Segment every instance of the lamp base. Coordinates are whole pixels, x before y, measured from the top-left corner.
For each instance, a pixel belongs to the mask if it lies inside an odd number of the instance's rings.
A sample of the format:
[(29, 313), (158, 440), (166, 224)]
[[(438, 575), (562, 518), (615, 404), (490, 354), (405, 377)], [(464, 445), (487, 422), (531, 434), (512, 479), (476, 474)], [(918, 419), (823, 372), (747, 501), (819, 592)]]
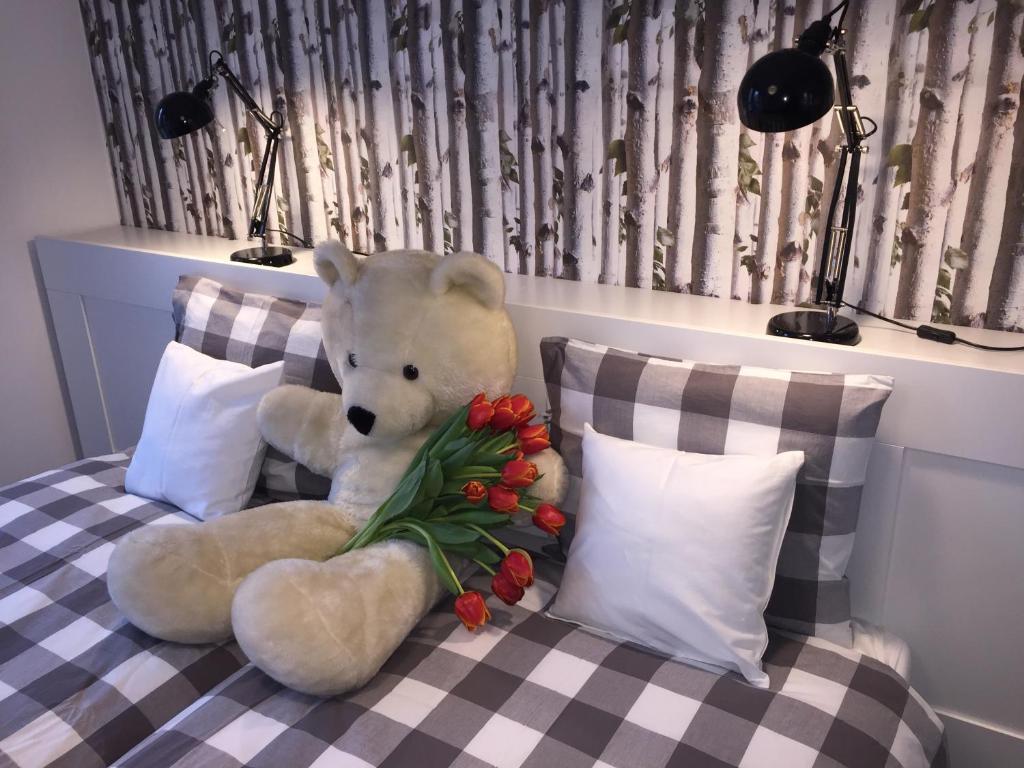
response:
[(231, 254), (230, 260), (248, 264), (276, 267), (281, 267), (291, 265), (295, 260), (290, 249), (278, 246), (257, 247), (241, 249)]
[(832, 328), (828, 327), (828, 315), (825, 311), (803, 310), (783, 313), (770, 318), (766, 331), (770, 335), (844, 345), (857, 345), (861, 339), (857, 324), (848, 318), (836, 315)]

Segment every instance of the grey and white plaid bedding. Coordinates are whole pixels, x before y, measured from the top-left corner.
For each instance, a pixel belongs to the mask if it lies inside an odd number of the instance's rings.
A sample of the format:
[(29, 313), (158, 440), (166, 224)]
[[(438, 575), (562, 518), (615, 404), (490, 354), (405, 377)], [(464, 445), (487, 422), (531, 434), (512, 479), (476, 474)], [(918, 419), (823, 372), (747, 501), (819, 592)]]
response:
[(722, 676), (588, 634), (542, 615), (560, 577), (558, 565), (538, 563), (538, 581), (521, 605), (511, 608), (490, 599), (493, 623), (475, 636), (462, 629), (446, 604), (427, 616), (369, 685), (344, 697), (317, 699), (284, 689), (248, 663), (234, 644), (192, 647), (159, 642), (128, 626), (108, 600), (104, 569), (115, 539), (139, 525), (187, 524), (189, 519), (169, 506), (124, 494), (125, 455), (90, 459), (0, 490), (0, 766), (239, 766), (295, 768), (337, 766), (656, 766), (855, 766), (896, 768), (947, 764), (941, 726), (934, 713), (894, 671), (877, 661), (819, 639), (774, 634), (765, 658), (772, 688), (756, 690), (732, 675)]
[[(340, 386), (330, 367), (322, 340), (320, 305), (265, 295), (234, 290), (206, 277), (181, 276), (172, 297), (172, 312), (176, 329), (176, 340), (209, 356), (243, 364), (253, 367), (284, 360), (283, 383), (306, 386), (317, 390), (338, 393)], [(315, 473), (269, 445), (256, 489), (272, 499), (283, 501), (299, 498), (325, 499), (329, 493), (331, 480)]]

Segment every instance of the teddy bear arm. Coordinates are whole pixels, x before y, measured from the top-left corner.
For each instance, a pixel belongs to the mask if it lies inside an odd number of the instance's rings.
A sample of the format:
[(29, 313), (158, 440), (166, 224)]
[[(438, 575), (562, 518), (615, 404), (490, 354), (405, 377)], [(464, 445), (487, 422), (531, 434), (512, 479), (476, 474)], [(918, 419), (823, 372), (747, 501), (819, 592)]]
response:
[(316, 391), (303, 386), (285, 385), (272, 390), (262, 399), (258, 411), (258, 420), (260, 431), (269, 444), (317, 473), (330, 477), (338, 466), (341, 439), (346, 427), (340, 395)]

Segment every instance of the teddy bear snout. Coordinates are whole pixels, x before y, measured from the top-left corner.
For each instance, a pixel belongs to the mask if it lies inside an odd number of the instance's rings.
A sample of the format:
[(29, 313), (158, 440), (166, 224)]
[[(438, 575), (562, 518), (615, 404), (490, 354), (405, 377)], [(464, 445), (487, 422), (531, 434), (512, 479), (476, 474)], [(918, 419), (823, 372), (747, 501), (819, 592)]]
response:
[(347, 420), (357, 431), (363, 435), (369, 435), (373, 427), (376, 417), (374, 413), (359, 406), (351, 406), (347, 412)]

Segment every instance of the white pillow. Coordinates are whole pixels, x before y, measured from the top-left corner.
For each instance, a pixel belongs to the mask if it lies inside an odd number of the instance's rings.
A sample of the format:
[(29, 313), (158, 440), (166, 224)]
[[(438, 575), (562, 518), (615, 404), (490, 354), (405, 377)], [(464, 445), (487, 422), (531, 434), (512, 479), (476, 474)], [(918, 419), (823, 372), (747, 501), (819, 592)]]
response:
[(754, 685), (766, 687), (769, 680), (760, 663), (769, 639), (763, 617), (773, 585), (776, 564), (793, 503), (796, 476), (804, 460), (803, 452), (786, 452), (774, 456), (704, 455), (645, 445), (603, 435), (586, 424), (583, 439), (583, 475), (577, 525), (560, 589), (549, 615), (624, 641), (631, 641), (678, 658), (739, 672)]
[(281, 361), (253, 369), (242, 364), (215, 359), (174, 341), (168, 344), (161, 359), (147, 405), (142, 435), (127, 472), (125, 486), (130, 493), (171, 503), (197, 518), (208, 519), (241, 510), (251, 497), (266, 448), (257, 427), (256, 411), (262, 396), (279, 385), (284, 367)]

